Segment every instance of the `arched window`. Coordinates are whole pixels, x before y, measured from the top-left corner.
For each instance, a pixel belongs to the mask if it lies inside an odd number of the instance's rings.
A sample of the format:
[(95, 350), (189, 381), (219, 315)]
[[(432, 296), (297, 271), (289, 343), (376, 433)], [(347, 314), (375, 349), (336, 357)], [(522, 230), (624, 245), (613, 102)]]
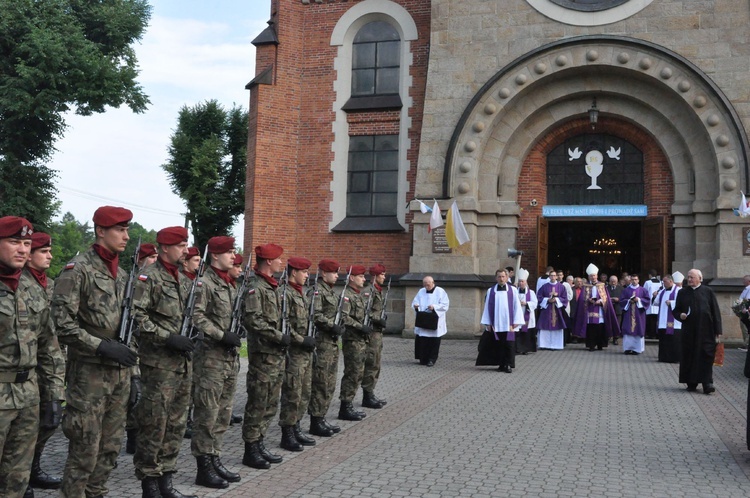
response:
[(358, 32), (354, 39), (352, 49), (352, 86), (351, 93), (352, 97), (387, 95), (398, 94), (399, 88), (400, 48), (401, 40), (398, 32), (390, 23), (382, 21), (375, 21), (365, 24)]

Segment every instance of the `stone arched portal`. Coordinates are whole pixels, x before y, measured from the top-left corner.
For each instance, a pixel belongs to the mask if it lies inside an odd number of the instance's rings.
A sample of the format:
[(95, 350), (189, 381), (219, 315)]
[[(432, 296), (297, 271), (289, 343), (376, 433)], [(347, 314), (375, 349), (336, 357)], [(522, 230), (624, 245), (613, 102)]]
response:
[[(595, 96), (602, 120), (610, 116), (634, 123), (653, 136), (668, 159), (674, 182), (674, 202), (671, 210), (674, 220), (676, 258), (673, 267), (683, 270), (695, 266), (701, 268), (707, 277), (736, 275), (741, 269), (742, 255), (723, 241), (738, 240), (740, 229), (731, 209), (737, 206), (740, 190), (747, 187), (747, 137), (731, 104), (711, 80), (689, 62), (664, 48), (640, 40), (618, 37), (595, 36), (569, 39), (545, 46), (513, 62), (497, 73), (473, 98), (459, 122), (448, 148), (443, 176), (444, 197), (456, 199), (472, 239), (471, 248), (461, 248), (457, 254), (417, 260), (412, 258), (411, 271), (420, 271), (419, 265), (446, 264), (454, 273), (490, 275), (516, 240), (520, 210), (517, 197), (518, 179), (523, 162), (532, 147), (553, 128), (573, 119), (585, 116)], [(426, 256), (428, 242), (415, 230), (414, 255)]]

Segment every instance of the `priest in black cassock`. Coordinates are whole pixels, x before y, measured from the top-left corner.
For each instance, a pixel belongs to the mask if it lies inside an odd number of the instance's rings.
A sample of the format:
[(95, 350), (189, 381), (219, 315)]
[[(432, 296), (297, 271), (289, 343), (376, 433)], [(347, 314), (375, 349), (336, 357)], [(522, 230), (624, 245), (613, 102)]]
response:
[(697, 269), (691, 269), (687, 275), (688, 287), (682, 289), (677, 296), (674, 311), (674, 317), (682, 323), (682, 351), (679, 372), (679, 382), (687, 384), (687, 391), (696, 391), (698, 383), (702, 384), (704, 394), (710, 394), (714, 392), (712, 371), (717, 341), (722, 334), (722, 324), (720, 312), (717, 300), (712, 290), (702, 284), (703, 277), (701, 271)]
[(523, 309), (520, 304), (517, 289), (508, 283), (508, 275), (506, 269), (496, 270), (496, 278), (497, 284), (488, 289), (481, 323), (484, 327), (484, 332), (479, 342), (476, 366), (493, 365), (499, 365), (498, 371), (512, 374), (512, 369), (515, 365), (515, 334), (518, 329), (525, 324)]

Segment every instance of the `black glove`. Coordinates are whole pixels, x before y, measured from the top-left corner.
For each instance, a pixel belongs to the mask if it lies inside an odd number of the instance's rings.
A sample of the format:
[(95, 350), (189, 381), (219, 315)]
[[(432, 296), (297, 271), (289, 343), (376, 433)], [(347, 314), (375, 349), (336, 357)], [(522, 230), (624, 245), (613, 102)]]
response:
[(315, 349), (316, 345), (316, 342), (315, 337), (311, 336), (305, 336), (302, 345), (303, 349), (304, 348), (311, 351)]
[(337, 337), (343, 335), (345, 328), (343, 325), (337, 324), (332, 325), (332, 330)]
[(195, 350), (195, 345), (192, 340), (185, 336), (180, 335), (176, 334), (171, 334), (167, 339), (165, 344), (167, 348), (180, 352), (191, 352)]
[(226, 331), (224, 335), (220, 342), (228, 346), (233, 347), (241, 347), (241, 340), (239, 336), (231, 331)]
[(131, 376), (130, 388), (129, 405), (131, 409), (137, 405), (141, 399), (142, 389), (141, 384), (141, 380), (139, 376)]
[(287, 347), (290, 345), (291, 341), (291, 335), (289, 334), (282, 334), (281, 340), (281, 344), (283, 347)]
[(385, 328), (386, 326), (386, 319), (382, 318), (375, 318), (377, 319), (372, 319), (372, 323), (378, 326), (378, 327)]
[(109, 340), (102, 340), (96, 351), (96, 354), (115, 361), (127, 367), (135, 366), (137, 363), (138, 355), (129, 348), (121, 343)]
[(371, 326), (363, 324), (360, 330), (363, 335), (368, 336), (372, 333), (373, 330)]
[(59, 426), (61, 422), (63, 411), (62, 402), (58, 400), (48, 401), (40, 403), (40, 429), (53, 429)]

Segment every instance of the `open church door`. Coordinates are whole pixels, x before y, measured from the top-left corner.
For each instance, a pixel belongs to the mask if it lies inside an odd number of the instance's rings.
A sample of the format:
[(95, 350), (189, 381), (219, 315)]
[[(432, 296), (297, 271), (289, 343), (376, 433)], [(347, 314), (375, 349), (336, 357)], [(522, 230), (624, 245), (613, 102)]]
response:
[(668, 247), (665, 217), (647, 218), (642, 223), (641, 252), (641, 271), (645, 273), (651, 269), (656, 269), (661, 276), (668, 272), (667, 251)]
[(542, 273), (548, 265), (549, 255), (549, 239), (548, 241), (549, 233), (548, 220), (540, 215), (537, 220), (537, 233), (538, 239), (537, 262), (537, 275), (541, 275)]

